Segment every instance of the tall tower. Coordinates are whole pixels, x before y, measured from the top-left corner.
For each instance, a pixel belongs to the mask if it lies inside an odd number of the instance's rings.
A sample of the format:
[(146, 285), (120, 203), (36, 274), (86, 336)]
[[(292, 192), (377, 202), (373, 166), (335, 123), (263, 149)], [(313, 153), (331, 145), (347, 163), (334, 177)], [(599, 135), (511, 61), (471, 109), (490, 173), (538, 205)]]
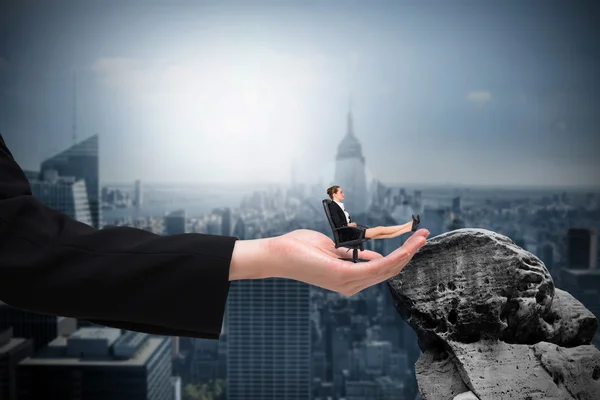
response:
[(346, 208), (353, 217), (362, 214), (366, 213), (368, 204), (367, 195), (367, 187), (365, 167), (365, 159), (362, 153), (362, 147), (354, 133), (352, 109), (350, 104), (347, 119), (347, 133), (339, 144), (336, 157), (335, 180), (332, 184), (341, 186), (347, 196), (344, 202)]
[(72, 115), (73, 120), (72, 131), (73, 129), (72, 135), (73, 133), (73, 144), (74, 146), (77, 142), (77, 73), (75, 69), (74, 73), (74, 77), (73, 98), (73, 117)]
[(135, 181), (134, 190), (134, 200), (135, 206), (139, 208), (143, 205), (143, 189), (141, 181), (139, 179)]
[(237, 281), (232, 283), (226, 311), (227, 325), (227, 400), (266, 399), (308, 400), (312, 398), (310, 299), (310, 286), (303, 282), (279, 278)]
[(101, 228), (101, 218), (99, 180), (99, 142), (98, 135), (93, 135), (58, 154), (42, 162), (40, 170), (42, 175), (49, 170), (55, 170), (58, 175), (62, 177), (73, 177), (78, 180), (83, 179), (85, 183), (93, 227), (98, 229)]

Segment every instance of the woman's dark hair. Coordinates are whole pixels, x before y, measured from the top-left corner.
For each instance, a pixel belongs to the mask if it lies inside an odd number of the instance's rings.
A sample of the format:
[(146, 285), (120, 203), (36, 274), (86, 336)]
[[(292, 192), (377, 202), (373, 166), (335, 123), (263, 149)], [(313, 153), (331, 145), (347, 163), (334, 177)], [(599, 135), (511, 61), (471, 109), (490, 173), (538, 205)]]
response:
[(340, 186), (334, 185), (336, 186), (331, 186), (331, 187), (327, 189), (327, 193), (332, 200), (333, 200), (333, 195), (337, 193)]

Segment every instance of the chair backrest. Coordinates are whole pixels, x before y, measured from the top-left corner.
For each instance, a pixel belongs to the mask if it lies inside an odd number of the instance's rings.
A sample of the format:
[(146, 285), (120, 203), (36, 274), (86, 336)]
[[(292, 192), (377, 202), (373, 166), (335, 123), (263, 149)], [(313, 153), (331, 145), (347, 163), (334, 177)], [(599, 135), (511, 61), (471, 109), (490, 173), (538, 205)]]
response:
[(331, 205), (332, 200), (328, 199), (324, 199), (322, 202), (326, 216), (332, 230), (333, 235), (335, 243), (338, 244), (340, 243), (339, 238), (339, 231), (335, 229), (336, 227), (331, 216), (330, 203)]

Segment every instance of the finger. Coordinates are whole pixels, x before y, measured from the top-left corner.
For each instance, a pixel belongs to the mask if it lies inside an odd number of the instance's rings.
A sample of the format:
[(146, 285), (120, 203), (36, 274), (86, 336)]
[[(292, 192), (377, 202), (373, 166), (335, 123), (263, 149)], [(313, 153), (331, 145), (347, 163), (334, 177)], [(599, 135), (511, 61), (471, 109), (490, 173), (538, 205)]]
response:
[(405, 242), (403, 246), (380, 260), (372, 261), (368, 263), (374, 268), (353, 281), (346, 284), (347, 291), (352, 295), (357, 293), (369, 287), (396, 276), (408, 263), (418, 251), (422, 247), (426, 244), (426, 239), (430, 232), (425, 229), (421, 229), (414, 234)]
[[(373, 260), (383, 258), (381, 254), (373, 251), (367, 250), (359, 251), (358, 258), (369, 260)], [(411, 236), (407, 241), (407, 242), (414, 237), (423, 237), (427, 238), (430, 232), (426, 229), (420, 229), (415, 232)], [(336, 249), (336, 253), (343, 257), (347, 258), (349, 255), (348, 253), (353, 249), (343, 248)]]
[(410, 236), (412, 237), (416, 236), (429, 237), (427, 236), (431, 233), (426, 229), (422, 229), (424, 228), (420, 229), (419, 229)]
[[(385, 264), (380, 264), (380, 267), (365, 271), (361, 277), (350, 282), (347, 282), (345, 286), (345, 293), (349, 293), (347, 295), (351, 296), (367, 288), (380, 283), (397, 274), (389, 271), (400, 271), (403, 267), (407, 265), (414, 255), (407, 252), (399, 252), (393, 256), (391, 254), (381, 259)], [(377, 260), (367, 263), (375, 265), (379, 260)]]

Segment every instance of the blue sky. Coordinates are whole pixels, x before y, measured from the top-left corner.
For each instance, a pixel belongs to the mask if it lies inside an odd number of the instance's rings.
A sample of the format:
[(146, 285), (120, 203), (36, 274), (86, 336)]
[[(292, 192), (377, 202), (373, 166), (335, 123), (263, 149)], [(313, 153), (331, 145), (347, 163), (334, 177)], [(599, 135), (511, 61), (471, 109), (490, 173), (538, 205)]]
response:
[(369, 175), (388, 183), (456, 183), (471, 184), (600, 185), (599, 112), (597, 7), (585, 3), (504, 1), (408, 2), (395, 1), (353, 2), (163, 2), (150, 1), (64, 2), (3, 1), (0, 7), (0, 131), (23, 168), (36, 169), (42, 160), (72, 144), (74, 73), (77, 69), (77, 128), (79, 139), (100, 133), (101, 181), (208, 182), (288, 182), (293, 158), (302, 169), (301, 181), (330, 180), (336, 148), (346, 131), (346, 114), (351, 96), (356, 135), (362, 143)]

